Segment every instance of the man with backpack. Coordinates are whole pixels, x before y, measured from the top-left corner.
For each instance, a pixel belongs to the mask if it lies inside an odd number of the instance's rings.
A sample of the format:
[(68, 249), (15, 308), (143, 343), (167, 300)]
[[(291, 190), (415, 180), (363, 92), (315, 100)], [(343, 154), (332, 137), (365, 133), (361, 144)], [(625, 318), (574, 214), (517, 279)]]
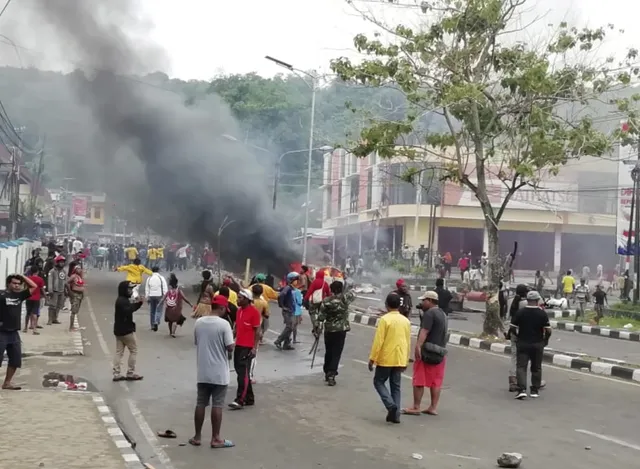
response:
[(294, 291), (295, 285), (299, 278), (299, 274), (295, 272), (290, 272), (286, 278), (287, 285), (282, 289), (278, 297), (278, 306), (282, 309), (282, 313), (284, 322), (284, 328), (273, 344), (280, 350), (294, 350), (294, 348), (291, 344), (295, 318), (296, 303)]

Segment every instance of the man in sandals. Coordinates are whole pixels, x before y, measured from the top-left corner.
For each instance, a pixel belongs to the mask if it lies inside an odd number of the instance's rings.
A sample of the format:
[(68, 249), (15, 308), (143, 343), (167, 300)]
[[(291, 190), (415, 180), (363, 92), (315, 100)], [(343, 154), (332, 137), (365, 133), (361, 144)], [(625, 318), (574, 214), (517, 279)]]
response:
[[(137, 353), (136, 325), (133, 319), (133, 313), (141, 308), (143, 300), (140, 296), (133, 303), (131, 299), (135, 285), (129, 281), (124, 281), (119, 283), (118, 288), (118, 297), (115, 303), (114, 332), (116, 339), (116, 352), (114, 356), (113, 367), (113, 381), (121, 381), (126, 380), (133, 381), (137, 381), (143, 378), (135, 372)], [(121, 364), (125, 349), (129, 349), (128, 368), (126, 376), (121, 375)]]
[(213, 298), (212, 304), (211, 315), (197, 318), (194, 328), (194, 336), (197, 353), (197, 398), (194, 419), (195, 435), (188, 442), (193, 446), (201, 446), (202, 428), (205, 419), (206, 407), (211, 406), (211, 415), (212, 437), (210, 444), (211, 448), (229, 448), (234, 446), (232, 441), (221, 438), (220, 434), (223, 409), (227, 390), (230, 381), (229, 356), (235, 347), (232, 329), (228, 321), (223, 318), (227, 313), (228, 301), (225, 296), (219, 295)]
[(19, 334), (22, 316), (22, 303), (26, 300), (39, 288), (30, 278), (17, 274), (7, 276), (6, 283), (6, 289), (0, 296), (0, 367), (2, 364), (4, 353), (6, 352), (8, 359), (7, 369), (4, 381), (2, 385), (2, 389), (9, 390), (20, 390), (20, 387), (12, 384), (12, 380), (17, 370), (22, 364), (22, 358), (21, 339)]

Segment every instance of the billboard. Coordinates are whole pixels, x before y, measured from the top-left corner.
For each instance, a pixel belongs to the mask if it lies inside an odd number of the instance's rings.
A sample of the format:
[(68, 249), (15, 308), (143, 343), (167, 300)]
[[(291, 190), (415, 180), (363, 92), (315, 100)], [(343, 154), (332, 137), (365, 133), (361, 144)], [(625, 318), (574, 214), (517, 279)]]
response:
[(616, 253), (623, 256), (630, 255), (634, 255), (633, 251), (634, 235), (633, 230), (631, 233), (631, 249), (627, 252), (628, 238), (630, 228), (632, 199), (633, 191), (633, 179), (631, 173), (638, 161), (638, 151), (634, 146), (628, 145), (619, 145), (618, 160), (618, 170), (616, 232)]
[(72, 204), (72, 214), (75, 219), (85, 219), (87, 212), (88, 201), (86, 197), (73, 197)]

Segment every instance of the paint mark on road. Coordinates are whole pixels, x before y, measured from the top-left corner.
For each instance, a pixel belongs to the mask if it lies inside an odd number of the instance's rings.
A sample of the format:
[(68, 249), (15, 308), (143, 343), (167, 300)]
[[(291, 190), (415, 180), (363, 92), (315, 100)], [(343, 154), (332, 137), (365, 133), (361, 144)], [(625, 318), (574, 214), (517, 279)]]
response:
[(381, 302), (383, 300), (380, 298), (369, 297), (358, 295), (356, 295), (356, 298), (363, 299), (369, 301)]
[(576, 432), (590, 436), (625, 447), (633, 450), (640, 451), (640, 445), (633, 444), (617, 438), (612, 436), (605, 435), (596, 433), (586, 430), (580, 429), (575, 429)]
[(86, 297), (87, 308), (97, 336), (98, 342), (104, 354), (109, 358), (110, 354), (108, 346), (105, 340), (95, 314), (90, 297)]

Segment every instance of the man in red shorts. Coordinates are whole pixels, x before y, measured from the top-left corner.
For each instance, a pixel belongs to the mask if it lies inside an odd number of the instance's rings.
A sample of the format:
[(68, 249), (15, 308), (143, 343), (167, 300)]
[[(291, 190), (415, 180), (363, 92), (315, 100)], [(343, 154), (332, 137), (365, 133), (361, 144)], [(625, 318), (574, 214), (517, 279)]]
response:
[[(438, 294), (433, 291), (428, 291), (418, 299), (423, 312), (419, 334), (415, 345), (412, 384), (413, 388), (413, 407), (402, 410), (405, 415), (418, 415), (422, 414), (437, 415), (437, 407), (445, 372), (448, 334), (447, 316), (438, 306)], [(424, 393), (424, 388), (430, 388), (431, 405), (427, 408), (421, 411), (421, 403)]]

